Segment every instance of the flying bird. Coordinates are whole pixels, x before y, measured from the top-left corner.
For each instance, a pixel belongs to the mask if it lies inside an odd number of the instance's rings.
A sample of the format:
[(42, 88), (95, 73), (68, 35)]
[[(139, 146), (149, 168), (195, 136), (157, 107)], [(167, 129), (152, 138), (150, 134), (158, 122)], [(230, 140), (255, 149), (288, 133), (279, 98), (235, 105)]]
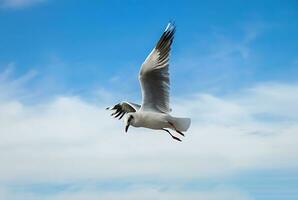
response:
[(170, 88), (169, 67), (169, 59), (171, 47), (173, 41), (176, 28), (173, 23), (169, 23), (155, 46), (141, 66), (139, 74), (139, 79), (142, 95), (142, 103), (141, 105), (134, 103), (124, 101), (106, 109), (115, 111), (110, 115), (120, 119), (125, 115), (124, 121), (125, 125), (125, 132), (127, 132), (130, 125), (136, 127), (141, 127), (158, 130), (162, 130), (168, 133), (175, 140), (181, 141), (181, 139), (170, 132), (172, 130), (183, 136), (185, 131), (187, 131), (190, 126), (191, 122), (190, 118), (182, 118), (174, 117), (169, 114), (171, 110), (169, 106), (169, 92)]

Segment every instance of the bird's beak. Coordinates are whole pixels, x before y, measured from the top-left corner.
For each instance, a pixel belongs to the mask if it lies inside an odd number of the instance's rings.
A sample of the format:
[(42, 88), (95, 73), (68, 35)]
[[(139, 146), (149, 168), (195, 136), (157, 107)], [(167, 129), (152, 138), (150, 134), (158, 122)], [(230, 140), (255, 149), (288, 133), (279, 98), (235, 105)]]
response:
[(127, 132), (130, 125), (128, 125), (130, 124), (126, 125), (125, 130), (125, 132)]

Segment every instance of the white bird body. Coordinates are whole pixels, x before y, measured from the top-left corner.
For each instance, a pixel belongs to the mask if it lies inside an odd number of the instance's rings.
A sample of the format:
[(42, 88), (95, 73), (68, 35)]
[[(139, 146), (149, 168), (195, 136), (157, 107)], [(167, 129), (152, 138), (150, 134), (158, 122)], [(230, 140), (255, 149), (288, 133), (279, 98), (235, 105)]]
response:
[(139, 79), (142, 93), (142, 105), (128, 102), (122, 102), (109, 109), (116, 110), (112, 115), (114, 115), (120, 119), (126, 114), (124, 122), (125, 124), (125, 131), (127, 132), (129, 125), (136, 127), (141, 127), (158, 130), (163, 130), (170, 134), (175, 139), (181, 141), (180, 139), (172, 135), (170, 131), (166, 128), (174, 130), (181, 135), (184, 136), (182, 132), (187, 131), (190, 126), (191, 120), (188, 118), (180, 118), (172, 117), (169, 113), (171, 110), (169, 106), (169, 88), (170, 84), (169, 73), (169, 58), (171, 46), (174, 37), (175, 29), (175, 24), (169, 23), (155, 47), (147, 57), (141, 67), (139, 75)]
[(169, 128), (169, 123), (168, 125), (167, 119), (169, 115), (167, 114), (153, 112), (143, 111), (138, 111), (134, 113), (133, 112), (134, 117), (134, 121), (129, 125), (131, 125), (135, 127), (143, 127), (157, 130), (160, 129), (165, 128)]
[[(138, 111), (134, 113), (131, 114), (134, 116), (134, 120), (129, 124), (135, 127), (143, 127), (158, 130), (160, 130), (164, 128), (169, 128), (174, 130), (174, 127), (175, 127), (180, 131), (186, 131), (188, 127), (190, 124), (190, 120), (187, 119), (189, 118), (176, 118), (171, 116), (171, 115), (164, 113), (160, 113), (148, 111)], [(171, 126), (172, 123), (175, 126)]]

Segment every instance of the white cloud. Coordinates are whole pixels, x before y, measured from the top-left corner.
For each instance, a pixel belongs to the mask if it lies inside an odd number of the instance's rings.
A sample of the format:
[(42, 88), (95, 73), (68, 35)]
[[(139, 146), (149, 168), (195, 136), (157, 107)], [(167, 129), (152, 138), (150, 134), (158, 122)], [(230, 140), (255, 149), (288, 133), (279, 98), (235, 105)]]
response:
[[(182, 116), (190, 116), (192, 120), (192, 126), (182, 143), (175, 142), (164, 132), (132, 128), (125, 135), (123, 124), (117, 120), (111, 119), (102, 102), (95, 104), (74, 96), (60, 96), (48, 101), (35, 104), (28, 104), (24, 103), (14, 96), (21, 86), (34, 75), (26, 75), (15, 80), (9, 81), (9, 70), (0, 75), (2, 93), (9, 92), (13, 95), (0, 95), (0, 183), (12, 183), (23, 182), (28, 183), (69, 181), (74, 180), (94, 180), (121, 179), (129, 177), (141, 177), (145, 179), (155, 176), (157, 180), (164, 180), (171, 181), (218, 177), (229, 175), (248, 170), (297, 168), (298, 122), (297, 106), (298, 98), (298, 84), (266, 83), (225, 96), (215, 96), (211, 94), (199, 94), (180, 99), (175, 99), (172, 107), (174, 111), (173, 115)], [(213, 197), (218, 192), (210, 191), (185, 194), (182, 190), (177, 194), (172, 190), (160, 193), (160, 189), (144, 187), (140, 189), (132, 189), (125, 193), (101, 194), (92, 189), (82, 189), (76, 193), (68, 192), (49, 197), (53, 199), (92, 199), (100, 196), (127, 199), (140, 199), (140, 195), (152, 189), (152, 195), (168, 197), (176, 196), (177, 199), (194, 199), (225, 199)], [(2, 188), (0, 194), (8, 199), (17, 199), (13, 191)], [(235, 194), (234, 191), (229, 193), (226, 199), (242, 199), (229, 196)], [(39, 198), (36, 194), (28, 194), (30, 199)], [(243, 199), (249, 198), (244, 194)]]
[(30, 6), (45, 2), (47, 0), (0, 0), (0, 7), (7, 8), (21, 8)]
[(192, 126), (182, 143), (178, 143), (162, 132), (131, 128), (129, 133), (125, 135), (122, 123), (110, 118), (109, 113), (103, 109), (106, 105), (97, 105), (83, 100), (78, 97), (59, 97), (52, 101), (33, 105), (27, 105), (17, 100), (5, 100), (0, 102), (0, 130), (1, 166), (0, 174), (1, 180), (49, 180), (115, 178), (131, 176), (148, 176), (155, 175), (161, 178), (193, 178), (217, 176), (248, 169), (291, 167), (297, 167), (298, 125), (297, 106), (298, 98), (297, 93), (298, 85), (276, 84), (258, 86), (231, 96), (218, 97), (207, 94), (202, 94), (191, 97), (191, 101), (183, 99), (176, 101), (173, 106), (176, 115), (184, 115), (191, 116), (193, 121)]

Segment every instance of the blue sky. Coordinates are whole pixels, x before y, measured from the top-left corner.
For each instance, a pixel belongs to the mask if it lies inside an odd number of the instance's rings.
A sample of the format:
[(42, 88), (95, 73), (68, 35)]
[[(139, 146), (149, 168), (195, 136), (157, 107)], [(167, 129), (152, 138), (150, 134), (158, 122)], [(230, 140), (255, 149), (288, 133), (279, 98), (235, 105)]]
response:
[[(83, 1), (53, 1), (37, 2), (31, 4), (24, 7), (2, 8), (0, 24), (2, 28), (0, 42), (1, 53), (0, 57), (1, 69), (5, 69), (7, 64), (13, 62), (16, 69), (15, 75), (19, 76), (31, 70), (36, 70), (39, 75), (35, 82), (31, 84), (33, 88), (44, 84), (45, 79), (54, 83), (50, 91), (57, 92), (63, 92), (67, 91), (75, 94), (88, 92), (88, 89), (100, 86), (114, 89), (118, 85), (110, 81), (111, 77), (122, 78), (131, 73), (136, 74), (140, 65), (160, 35), (166, 24), (170, 20), (175, 20), (178, 27), (174, 47), (172, 54), (173, 92), (178, 93), (185, 92), (185, 76), (196, 84), (186, 92), (203, 91), (220, 87), (219, 91), (231, 90), (263, 81), (279, 80), (284, 81), (295, 81), (297, 70), (297, 16), (297, 1), (253, 1), (248, 4), (241, 1), (220, 2), (216, 1), (207, 3), (191, 1), (184, 5), (178, 2), (159, 2), (154, 3), (141, 1), (137, 2), (131, 1), (124, 2), (116, 1), (93, 1), (87, 3)], [(138, 89), (136, 75), (130, 79), (126, 78), (131, 84), (125, 88), (128, 93)]]
[[(163, 199), (167, 198), (182, 199), (298, 199), (298, 164), (297, 160), (298, 130), (298, 84), (297, 80), (298, 70), (298, 1), (161, 1), (136, 1), (0, 0), (0, 144), (2, 169), (0, 173), (0, 195), (1, 199), (96, 199)], [(181, 145), (174, 143), (167, 137), (141, 129), (132, 130), (130, 134), (124, 135), (122, 124), (109, 118), (103, 108), (118, 101), (125, 100), (141, 101), (137, 76), (140, 65), (151, 50), (170, 19), (178, 25), (171, 55), (171, 102), (175, 115), (184, 115), (192, 117), (192, 129)]]

